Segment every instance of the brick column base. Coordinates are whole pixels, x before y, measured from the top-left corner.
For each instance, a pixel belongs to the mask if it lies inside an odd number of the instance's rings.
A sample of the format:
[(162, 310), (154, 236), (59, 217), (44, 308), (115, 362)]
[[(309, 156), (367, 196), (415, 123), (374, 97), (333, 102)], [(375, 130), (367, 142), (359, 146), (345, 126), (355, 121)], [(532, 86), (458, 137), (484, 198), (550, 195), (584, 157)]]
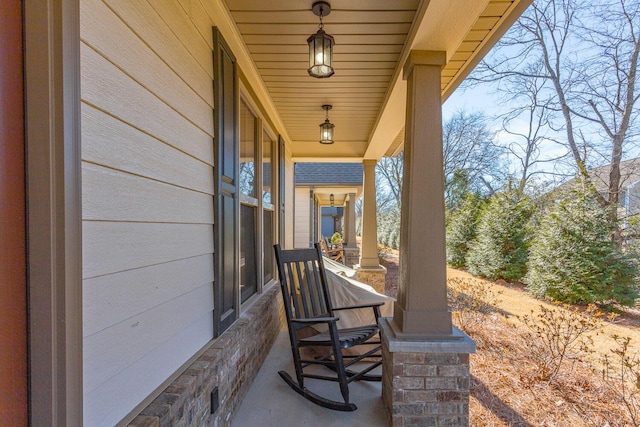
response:
[(354, 265), (358, 264), (359, 260), (360, 250), (358, 247), (353, 248), (349, 247), (343, 247), (344, 264), (349, 267), (353, 267)]
[[(434, 427), (449, 426), (469, 426), (469, 388), (470, 384), (469, 361), (469, 353), (475, 353), (475, 342), (463, 333), (460, 339), (444, 340), (435, 340), (397, 339), (388, 323), (391, 319), (381, 319), (383, 355), (383, 368), (382, 395), (391, 425), (395, 427), (426, 426)], [(456, 332), (456, 338), (461, 336)]]
[(385, 295), (385, 282), (387, 269), (383, 266), (379, 265), (378, 267), (362, 267), (359, 265), (354, 265), (357, 275), (357, 280), (363, 283), (367, 284), (371, 286), (379, 293)]

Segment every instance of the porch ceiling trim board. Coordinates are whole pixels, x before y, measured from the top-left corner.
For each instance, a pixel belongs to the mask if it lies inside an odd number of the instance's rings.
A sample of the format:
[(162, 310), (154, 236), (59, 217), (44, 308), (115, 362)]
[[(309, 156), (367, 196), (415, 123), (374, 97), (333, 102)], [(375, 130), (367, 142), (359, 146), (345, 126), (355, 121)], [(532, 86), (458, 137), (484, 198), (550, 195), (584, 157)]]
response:
[[(482, 40), (476, 47), (470, 57), (466, 59), (451, 81), (443, 88), (443, 101), (447, 99), (485, 56), (491, 49), (522, 14), (527, 7), (531, 4), (533, 0), (498, 1), (494, 0), (486, 7), (477, 23), (469, 32), (464, 43), (467, 48), (471, 42), (472, 35), (478, 32), (477, 26), (481, 26), (484, 18), (490, 14), (495, 13), (500, 4), (511, 3), (511, 4), (500, 17), (490, 31), (489, 35)], [(460, 50), (465, 49), (462, 45)], [(447, 65), (444, 70), (448, 70)], [(458, 56), (462, 54), (457, 52)]]

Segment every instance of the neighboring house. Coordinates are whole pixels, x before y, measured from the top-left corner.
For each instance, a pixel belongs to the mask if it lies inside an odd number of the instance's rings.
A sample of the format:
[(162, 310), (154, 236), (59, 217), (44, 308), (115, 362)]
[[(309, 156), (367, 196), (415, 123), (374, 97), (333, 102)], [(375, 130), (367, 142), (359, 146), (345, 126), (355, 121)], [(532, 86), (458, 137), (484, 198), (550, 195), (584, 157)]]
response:
[[(638, 215), (640, 212), (640, 158), (636, 158), (621, 162), (620, 166), (621, 180), (621, 188), (619, 196), (618, 209), (619, 218), (623, 219), (625, 222), (631, 217)], [(608, 182), (608, 175), (609, 171), (608, 167), (598, 168), (597, 175), (603, 186)]]
[[(294, 247), (299, 248), (310, 247), (322, 237), (331, 237), (335, 232), (339, 232), (343, 237), (345, 247), (357, 248), (355, 240), (355, 203), (362, 193), (363, 177), (363, 168), (361, 163), (295, 163), (295, 196)], [(353, 230), (349, 230), (350, 216), (354, 219)], [(357, 250), (355, 256), (357, 264)]]
[(637, 179), (631, 182), (621, 191), (619, 205), (622, 210), (621, 215), (622, 218), (627, 218), (638, 215), (640, 212), (640, 177), (636, 177)]
[[(475, 347), (467, 337), (452, 327), (446, 301), (441, 131), (441, 105), (531, 2), (528, 0), (413, 0), (339, 1), (323, 21), (325, 32), (335, 35), (334, 76), (325, 80), (308, 77), (307, 37), (318, 29), (318, 18), (311, 12), (312, 0), (18, 0), (0, 2), (0, 213), (0, 388), (0, 424), (15, 426), (209, 425), (228, 426), (283, 324), (272, 244), (294, 247), (294, 164), (302, 162), (347, 162), (363, 164), (364, 173), (361, 269), (379, 269), (375, 241), (375, 164), (399, 138), (404, 141), (406, 175), (402, 240), (403, 278), (393, 317), (382, 321), (385, 351), (384, 403), (397, 424), (411, 411), (392, 389), (405, 381), (394, 365), (405, 354), (448, 351), (449, 372), (459, 372), (460, 379), (443, 378), (438, 384), (456, 384), (456, 390), (440, 389), (437, 394), (461, 396), (454, 402), (422, 403), (423, 407), (439, 407), (463, 426), (468, 408), (468, 355)], [(318, 124), (325, 119), (323, 104), (333, 104), (329, 119), (335, 124), (334, 145), (319, 144)], [(437, 372), (433, 366), (415, 371)]]
[[(618, 216), (622, 221), (627, 221), (627, 219), (640, 213), (640, 158), (625, 160), (620, 163), (621, 186), (618, 198)], [(609, 179), (610, 167), (609, 165), (591, 169), (589, 173), (597, 189), (603, 196), (607, 197)], [(580, 180), (577, 177), (557, 187), (558, 188), (553, 191), (560, 195), (564, 194), (579, 184)]]

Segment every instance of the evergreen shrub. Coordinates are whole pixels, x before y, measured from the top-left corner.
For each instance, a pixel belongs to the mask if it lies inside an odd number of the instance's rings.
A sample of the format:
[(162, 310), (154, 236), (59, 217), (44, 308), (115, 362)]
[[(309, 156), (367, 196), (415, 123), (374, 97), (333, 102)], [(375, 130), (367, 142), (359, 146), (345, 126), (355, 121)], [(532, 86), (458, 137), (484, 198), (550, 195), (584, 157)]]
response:
[(474, 275), (484, 277), (492, 280), (503, 279), (509, 281), (519, 281), (526, 272), (529, 236), (528, 230), (529, 222), (533, 212), (533, 205), (530, 199), (519, 191), (514, 189), (507, 189), (494, 195), (482, 210), (478, 226), (476, 240), (471, 243), (466, 261), (470, 272)]
[(553, 205), (542, 218), (531, 244), (527, 275), (524, 280), (531, 292), (539, 296), (546, 296), (559, 301), (584, 304), (616, 302), (625, 305), (632, 305), (637, 295), (637, 264), (630, 254), (625, 254), (612, 238), (617, 227), (608, 220), (607, 211), (592, 197), (575, 194)]
[(378, 242), (388, 247), (395, 249), (399, 249), (400, 223), (400, 212), (396, 210), (378, 214)]
[(447, 263), (454, 267), (466, 267), (466, 258), (469, 251), (471, 242), (476, 238), (479, 218), (482, 206), (482, 201), (477, 196), (471, 195), (467, 195), (457, 210), (451, 213), (448, 217), (446, 233), (446, 245)]

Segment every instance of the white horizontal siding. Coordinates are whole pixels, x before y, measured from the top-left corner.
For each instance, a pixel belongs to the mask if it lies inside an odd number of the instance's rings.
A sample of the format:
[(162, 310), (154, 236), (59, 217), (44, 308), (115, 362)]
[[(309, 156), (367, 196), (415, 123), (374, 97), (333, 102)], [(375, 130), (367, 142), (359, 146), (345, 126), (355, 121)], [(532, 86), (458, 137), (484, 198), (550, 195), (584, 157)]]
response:
[[(207, 284), (188, 292), (151, 309), (140, 313), (119, 323), (84, 338), (84, 366), (86, 373), (84, 380), (84, 387), (85, 393), (91, 392), (111, 378), (119, 374), (126, 368), (147, 354), (150, 349), (155, 349), (173, 337), (180, 334), (182, 330), (195, 321), (213, 310), (213, 287)], [(180, 312), (182, 316), (175, 316), (176, 311)], [(112, 351), (115, 347), (119, 351)]]
[(186, 224), (133, 223), (121, 222), (99, 222), (85, 221), (83, 225), (83, 241), (84, 277), (88, 278), (161, 263), (200, 255), (213, 253), (213, 225)]
[[(213, 272), (212, 256), (208, 254), (120, 272), (84, 280), (83, 298), (84, 336), (89, 336), (125, 320), (132, 318), (139, 313), (148, 311), (157, 305), (157, 301), (167, 301), (172, 300), (195, 289), (214, 281)], [(121, 297), (126, 294), (126, 298)], [(148, 297), (153, 294), (153, 298)]]
[(187, 9), (177, 1), (83, 0), (81, 4), (81, 53), (83, 196), (83, 283), (84, 425), (112, 426), (121, 420), (213, 337), (213, 133), (213, 81), (211, 18), (197, 1)]
[[(84, 101), (153, 136), (209, 164), (213, 165), (212, 136), (199, 128), (164, 102), (154, 94), (127, 75), (107, 59), (85, 44), (81, 44), (81, 65), (83, 77), (81, 86), (82, 96)], [(211, 110), (211, 119), (213, 122), (213, 114)]]
[[(186, 13), (182, 6), (177, 1), (154, 1), (149, 4), (160, 19), (165, 23), (171, 22), (171, 31), (180, 42), (211, 78), (213, 77), (213, 61), (207, 59), (211, 56), (212, 46), (212, 39), (211, 22), (207, 25), (203, 21), (204, 27), (197, 28)], [(154, 26), (156, 22), (155, 18), (151, 22)], [(140, 19), (135, 21), (140, 24)], [(155, 34), (152, 39), (156, 39)]]
[(167, 377), (167, 372), (172, 372), (192, 356), (192, 348), (202, 348), (208, 341), (202, 338), (207, 335), (212, 336), (213, 332), (213, 320), (211, 312), (207, 314), (186, 327), (177, 335), (159, 345), (154, 351), (139, 359), (127, 367), (118, 375), (111, 378), (99, 388), (84, 395), (84, 408), (86, 413), (90, 415), (92, 421), (84, 423), (93, 427), (112, 427), (127, 413), (134, 409), (137, 404), (145, 399), (155, 388), (154, 384), (161, 384)]
[(213, 204), (210, 195), (201, 193), (99, 166), (85, 163), (82, 168), (83, 196), (83, 215), (85, 220), (163, 222), (206, 224), (213, 224)]
[(82, 104), (82, 155), (84, 161), (107, 166), (114, 169), (172, 184), (208, 194), (213, 194), (213, 167), (159, 140), (87, 104)]
[[(153, 8), (157, 2), (121, 0), (105, 0), (105, 2), (141, 40), (155, 52), (199, 94), (206, 96), (213, 96), (213, 64), (211, 58), (211, 51), (200, 53), (208, 56), (204, 58), (196, 58), (186, 45), (180, 40), (184, 35), (177, 36), (180, 18), (178, 14), (167, 18), (166, 23)], [(198, 39), (191, 39), (190, 43), (197, 43)]]
[(200, 35), (210, 48), (213, 49), (213, 44), (211, 28), (212, 21), (207, 11), (200, 0), (178, 0), (178, 2), (193, 25), (198, 31)]
[[(209, 134), (213, 134), (213, 123), (207, 110), (213, 107), (213, 92), (203, 92), (201, 96), (183, 79), (171, 69), (167, 63), (142, 40), (110, 9), (100, 0), (84, 0), (88, 6), (82, 8), (81, 21), (82, 29), (82, 41), (105, 56), (139, 83)], [(203, 45), (210, 55), (211, 50), (202, 39), (199, 45)], [(127, 49), (114, 49), (113, 46), (125, 45)], [(156, 2), (160, 4), (169, 3), (174, 4), (173, 2)]]

